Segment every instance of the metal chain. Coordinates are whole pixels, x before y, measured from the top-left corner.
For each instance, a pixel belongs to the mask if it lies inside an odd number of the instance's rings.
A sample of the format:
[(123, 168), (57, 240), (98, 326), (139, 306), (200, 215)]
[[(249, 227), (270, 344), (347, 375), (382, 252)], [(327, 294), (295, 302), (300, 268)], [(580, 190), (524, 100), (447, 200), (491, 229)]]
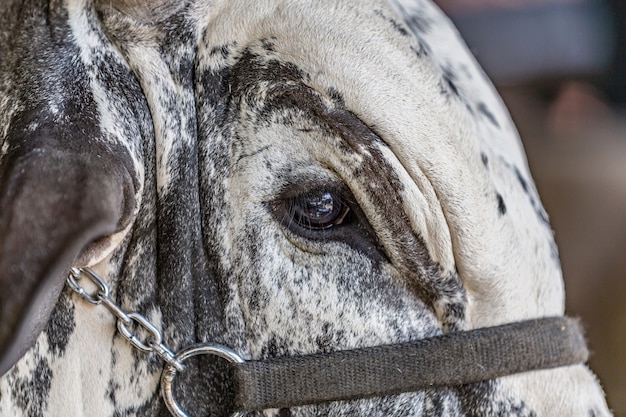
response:
[[(162, 334), (157, 327), (144, 316), (137, 312), (127, 312), (110, 298), (110, 287), (99, 275), (89, 268), (72, 268), (67, 278), (67, 282), (71, 289), (83, 299), (94, 305), (104, 305), (117, 319), (117, 328), (120, 334), (139, 350), (146, 353), (154, 353), (166, 362), (161, 378), (161, 390), (164, 402), (174, 417), (189, 417), (174, 398), (173, 383), (177, 373), (185, 369), (183, 362), (190, 357), (200, 355), (218, 356), (232, 363), (240, 363), (245, 361), (237, 353), (224, 346), (211, 343), (201, 343), (187, 347), (175, 353), (164, 344)], [(77, 282), (84, 276), (86, 277), (98, 288), (90, 293)], [(131, 331), (128, 327), (134, 322), (137, 328), (149, 334), (143, 340), (138, 334)], [(244, 412), (234, 411), (230, 417), (241, 417), (246, 416)]]
[[(123, 309), (110, 298), (110, 288), (106, 282), (96, 273), (91, 268), (72, 268), (67, 278), (67, 283), (73, 291), (86, 301), (94, 305), (102, 305), (108, 309), (117, 319), (117, 328), (121, 335), (125, 338), (135, 347), (141, 351), (147, 353), (155, 353), (169, 365), (178, 371), (184, 370), (184, 365), (176, 358), (176, 354), (170, 350), (168, 346), (164, 344), (162, 334), (157, 327), (153, 324), (144, 316), (137, 312), (128, 312)], [(84, 287), (80, 286), (78, 282), (83, 276), (87, 277), (97, 288), (93, 293), (89, 293)], [(131, 331), (128, 327), (134, 322), (138, 328), (141, 328), (150, 335), (147, 338), (142, 340), (138, 334)]]

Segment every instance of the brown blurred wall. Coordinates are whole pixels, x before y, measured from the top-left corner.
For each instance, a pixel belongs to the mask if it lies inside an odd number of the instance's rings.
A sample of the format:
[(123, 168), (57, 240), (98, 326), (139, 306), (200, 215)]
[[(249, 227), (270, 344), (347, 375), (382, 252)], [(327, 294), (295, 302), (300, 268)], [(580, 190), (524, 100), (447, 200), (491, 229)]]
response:
[(532, 172), (544, 205), (549, 214), (559, 247), (566, 289), (566, 314), (582, 317), (592, 354), (590, 365), (598, 376), (605, 390), (609, 404), (617, 417), (626, 417), (626, 145), (626, 113), (606, 107), (603, 111), (590, 97), (586, 103), (573, 104), (575, 97), (564, 103), (559, 115), (555, 115), (555, 104), (539, 99), (532, 89), (519, 87), (501, 90), (523, 139)]

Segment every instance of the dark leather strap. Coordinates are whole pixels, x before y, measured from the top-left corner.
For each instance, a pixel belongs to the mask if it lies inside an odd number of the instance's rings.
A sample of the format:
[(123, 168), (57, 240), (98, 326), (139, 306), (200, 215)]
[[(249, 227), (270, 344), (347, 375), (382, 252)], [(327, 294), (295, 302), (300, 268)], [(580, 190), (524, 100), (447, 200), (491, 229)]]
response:
[(234, 365), (236, 392), (235, 404), (238, 410), (247, 411), (315, 404), (337, 400), (359, 399), (415, 391), (432, 386), (450, 386), (492, 379), (521, 372), (558, 367), (585, 362), (589, 356), (579, 323), (574, 319), (563, 317), (532, 320), (462, 332), (457, 332), (412, 342), (329, 353), (247, 362)]

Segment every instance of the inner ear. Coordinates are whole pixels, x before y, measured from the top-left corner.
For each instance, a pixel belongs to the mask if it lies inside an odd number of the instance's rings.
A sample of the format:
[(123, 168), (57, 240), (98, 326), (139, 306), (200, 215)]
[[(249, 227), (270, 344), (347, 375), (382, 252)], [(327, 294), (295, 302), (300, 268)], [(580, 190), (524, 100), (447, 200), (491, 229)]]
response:
[(134, 211), (136, 185), (129, 169), (132, 164), (127, 151), (94, 139), (73, 137), (81, 140), (67, 141), (67, 137), (60, 138), (54, 128), (43, 128), (38, 131), (30, 132), (17, 128), (9, 132), (8, 152), (3, 158), (0, 167), (0, 374), (4, 373), (33, 344), (46, 323), (57, 300), (67, 272), (78, 256), (88, 248), (92, 256), (97, 256), (98, 247), (102, 248), (109, 236), (127, 227)]

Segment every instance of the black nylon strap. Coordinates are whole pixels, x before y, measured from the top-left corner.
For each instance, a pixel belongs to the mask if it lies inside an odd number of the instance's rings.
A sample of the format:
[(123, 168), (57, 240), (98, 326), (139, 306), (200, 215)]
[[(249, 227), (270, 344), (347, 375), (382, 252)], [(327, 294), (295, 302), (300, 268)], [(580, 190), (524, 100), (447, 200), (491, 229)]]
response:
[(551, 368), (585, 362), (589, 356), (579, 323), (572, 318), (556, 317), (532, 320), (462, 332), (456, 332), (413, 342), (320, 354), (248, 362), (234, 365), (236, 392), (235, 405), (239, 411), (247, 411), (315, 404), (337, 400), (346, 400), (410, 392), (433, 386), (450, 386), (491, 379), (526, 371)]

